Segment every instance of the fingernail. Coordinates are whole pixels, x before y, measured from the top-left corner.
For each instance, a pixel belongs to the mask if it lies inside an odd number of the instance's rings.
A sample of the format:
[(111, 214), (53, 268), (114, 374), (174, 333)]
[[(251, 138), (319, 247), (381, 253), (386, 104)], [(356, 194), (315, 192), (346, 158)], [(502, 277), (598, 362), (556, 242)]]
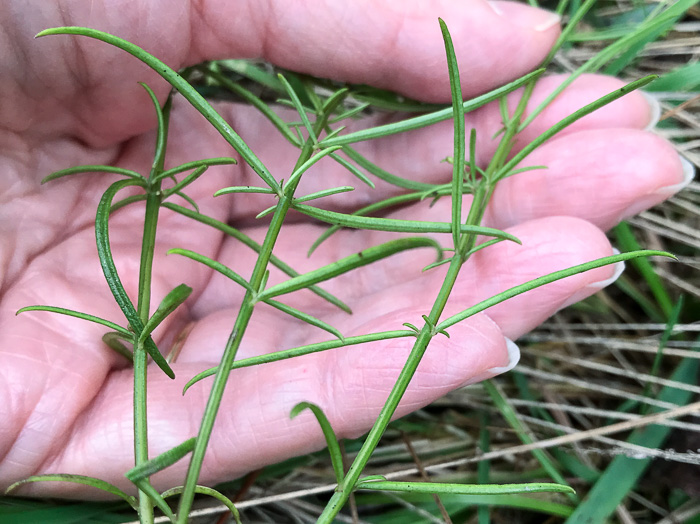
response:
[(662, 110), (661, 106), (658, 100), (651, 94), (640, 90), (640, 94), (642, 94), (647, 101), (649, 105), (650, 109), (650, 121), (644, 129), (648, 131), (654, 129), (659, 121), (661, 116)]
[[(613, 267), (614, 268), (612, 276), (603, 280), (591, 283), (578, 290), (563, 303), (564, 304), (557, 309), (557, 312), (569, 306), (582, 300), (613, 283), (618, 279), (625, 269), (625, 265), (623, 261), (615, 263)], [(620, 251), (613, 247), (613, 254), (620, 254)]]
[(519, 363), (521, 353), (518, 345), (510, 339), (504, 336), (508, 357), (508, 362), (502, 366), (500, 366), (489, 368), (482, 373), (472, 377), (467, 381), (463, 383), (460, 387), (464, 387), (470, 385), (478, 383), (511, 370)]
[(680, 182), (659, 188), (643, 197), (638, 199), (627, 208), (620, 213), (617, 222), (624, 220), (650, 208), (680, 191), (686, 187), (693, 181), (694, 177), (695, 168), (693, 164), (683, 157), (679, 155), (680, 160), (682, 167), (682, 178)]
[(657, 189), (655, 193), (666, 197), (677, 193), (688, 186), (693, 181), (695, 173), (695, 166), (688, 160), (684, 157), (679, 155), (683, 170), (683, 176), (681, 181), (676, 184), (674, 184)]
[(520, 350), (518, 346), (515, 342), (508, 338), (504, 336), (505, 340), (508, 354), (509, 361), (503, 366), (492, 367), (486, 370), (493, 376), (501, 374), (511, 370), (518, 364), (521, 355)]
[[(557, 25), (561, 22), (561, 17), (557, 14), (546, 10), (523, 5), (509, 6), (509, 11), (517, 7), (517, 13), (511, 13), (512, 16), (509, 16), (509, 21), (518, 26), (532, 29), (538, 32), (543, 32)], [(487, 4), (498, 16), (504, 16), (504, 12), (499, 5), (499, 2), (487, 2)]]

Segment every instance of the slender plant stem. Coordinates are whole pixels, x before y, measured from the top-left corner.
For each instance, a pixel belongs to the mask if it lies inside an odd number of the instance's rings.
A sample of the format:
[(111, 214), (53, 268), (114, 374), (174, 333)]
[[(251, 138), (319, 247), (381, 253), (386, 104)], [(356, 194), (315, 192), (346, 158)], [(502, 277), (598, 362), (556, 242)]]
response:
[[(150, 312), (151, 286), (156, 236), (159, 212), (162, 200), (161, 191), (161, 181), (157, 176), (163, 171), (165, 153), (167, 145), (167, 132), (172, 99), (169, 95), (162, 111), (154, 94), (148, 87), (144, 86), (155, 104), (158, 117), (158, 129), (154, 159), (149, 180), (157, 180), (146, 185), (147, 192), (140, 262), (137, 312), (143, 324), (147, 323)], [(148, 355), (143, 342), (137, 334), (134, 349), (134, 443), (135, 467), (149, 461), (148, 440), (147, 391)], [(139, 514), (142, 523), (149, 524), (154, 521), (153, 500), (143, 491), (139, 490)]]
[[(251, 290), (247, 290), (233, 328), (228, 340), (212, 386), (190, 462), (184, 487), (179, 504), (177, 518), (178, 524), (186, 524), (193, 500), (198, 479), (216, 418), (232, 366), (245, 331), (253, 312), (257, 297), (265, 280), (273, 249), (287, 214), (293, 203), (293, 197), (301, 177), (297, 177), (294, 181), (290, 180), (280, 197), (263, 242), (249, 282)], [(326, 106), (323, 113), (319, 115), (310, 136), (302, 148), (300, 155), (292, 172), (295, 171), (311, 158), (315, 150), (315, 138), (325, 128), (329, 116), (342, 99), (338, 99), (335, 104)]]

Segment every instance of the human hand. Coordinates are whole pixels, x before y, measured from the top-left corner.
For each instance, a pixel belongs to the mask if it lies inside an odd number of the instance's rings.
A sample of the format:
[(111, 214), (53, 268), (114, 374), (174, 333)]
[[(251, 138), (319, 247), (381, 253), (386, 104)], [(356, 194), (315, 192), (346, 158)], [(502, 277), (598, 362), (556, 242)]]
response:
[[(88, 312), (119, 322), (122, 317), (109, 292), (96, 257), (92, 224), (97, 201), (109, 178), (82, 175), (39, 187), (38, 181), (53, 171), (74, 165), (109, 163), (147, 173), (151, 164), (155, 125), (149, 101), (136, 81), (146, 81), (163, 100), (169, 88), (130, 56), (95, 41), (71, 37), (32, 38), (40, 29), (60, 25), (81, 25), (109, 31), (142, 46), (175, 68), (221, 57), (262, 57), (285, 68), (356, 83), (369, 83), (427, 101), (450, 101), (437, 15), (449, 24), (461, 63), (464, 96), (476, 95), (534, 69), (559, 34), (555, 19), (523, 5), (495, 2), (501, 16), (482, 0), (424, 8), (421, 2), (330, 2), (312, 9), (279, 1), (264, 8), (242, 2), (183, 3), (178, 11), (171, 3), (145, 2), (132, 14), (117, 3), (65, 2), (49, 7), (39, 0), (0, 8), (4, 46), (0, 68), (2, 196), (0, 338), (0, 486), (37, 473), (63, 472), (96, 476), (133, 492), (123, 473), (133, 466), (132, 375), (122, 359), (103, 346), (100, 326), (46, 313), (14, 314), (19, 308), (34, 304), (50, 304)], [(653, 118), (647, 101), (636, 92), (585, 118), (534, 153), (525, 164), (549, 166), (502, 181), (486, 215), (486, 225), (507, 229), (523, 241), (523, 247), (504, 242), (476, 254), (465, 268), (447, 311), (454, 312), (533, 277), (612, 253), (601, 230), (670, 196), (689, 175), (668, 143), (643, 130)], [(200, 483), (213, 483), (323, 446), (323, 438), (312, 416), (289, 419), (290, 408), (304, 399), (321, 405), (339, 436), (358, 436), (370, 427), (411, 347), (405, 338), (235, 371), (231, 378), (209, 449)], [(181, 395), (183, 384), (196, 373), (217, 364), (242, 296), (241, 290), (203, 266), (164, 253), (172, 247), (184, 247), (218, 259), (246, 275), (254, 260), (253, 252), (218, 233), (164, 210), (159, 224), (153, 303), (182, 281), (194, 288), (193, 296), (154, 336), (165, 353), (181, 335), (185, 341), (173, 368), (178, 378), (172, 382), (155, 367), (149, 377), (149, 434), (153, 456), (196, 434), (208, 391), (205, 381)], [(527, 293), (450, 328), (451, 339), (435, 338), (398, 412), (405, 415), (458, 387), (499, 373), (515, 363), (514, 340), (565, 305), (595, 292), (616, 271), (608, 266)], [(356, 313), (350, 317), (304, 292), (290, 298), (290, 304), (321, 317), (346, 335), (397, 328), (425, 313), (443, 276), (439, 268), (421, 276), (430, 255), (412, 252), (348, 274), (323, 286), (349, 303)], [(449, 123), (357, 147), (386, 170), (422, 181), (449, 181), (450, 169), (439, 161), (452, 153), (452, 127)], [(214, 191), (228, 185), (257, 184), (256, 176), (244, 164), (231, 168), (212, 168), (191, 191), (204, 213), (234, 223), (259, 240), (266, 230), (251, 218), (270, 202), (248, 196), (210, 198)], [(338, 232), (308, 261), (305, 250), (323, 228), (304, 221), (285, 227), (275, 253), (301, 272), (386, 240), (387, 234), (351, 231)], [(233, 153), (228, 145), (181, 99), (173, 111), (168, 164)], [(297, 154), (250, 108), (218, 104), (218, 108), (278, 178), (288, 176)], [(243, 358), (326, 338), (267, 308), (258, 309), (238, 355)], [(132, 205), (116, 214), (109, 225), (115, 258), (128, 292), (136, 290), (142, 209)], [(610, 78), (587, 76), (576, 82), (520, 136), (521, 145), (572, 111), (622, 84)], [(487, 140), (500, 128), (499, 108), (490, 105), (468, 116), (468, 124), (478, 130), (478, 163), (486, 164), (495, 144)], [(349, 182), (348, 175), (335, 165), (322, 163), (302, 181), (301, 194)], [(392, 217), (437, 220), (449, 218), (449, 202), (444, 199), (431, 208), (421, 205), (393, 212)], [(70, 496), (99, 496), (70, 484), (37, 483), (17, 493)], [(353, 208), (397, 190), (380, 185), (375, 192), (361, 189), (333, 200), (335, 207)], [(183, 481), (185, 463), (180, 463), (153, 478), (156, 487), (165, 488)], [(553, 76), (538, 83), (531, 108), (562, 80)], [(391, 117), (375, 116), (358, 125), (366, 126)]]

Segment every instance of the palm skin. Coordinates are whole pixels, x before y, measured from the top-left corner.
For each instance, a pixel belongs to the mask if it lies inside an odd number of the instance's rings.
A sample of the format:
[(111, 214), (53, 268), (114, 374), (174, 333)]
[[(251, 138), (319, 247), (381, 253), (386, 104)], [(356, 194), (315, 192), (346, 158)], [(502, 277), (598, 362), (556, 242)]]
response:
[[(92, 226), (97, 201), (111, 179), (107, 176), (78, 176), (39, 186), (39, 181), (52, 171), (80, 164), (112, 164), (148, 173), (152, 159), (155, 118), (138, 80), (147, 82), (163, 100), (169, 87), (134, 59), (102, 43), (73, 37), (32, 38), (41, 29), (62, 25), (82, 25), (108, 31), (140, 45), (175, 68), (220, 57), (261, 57), (288, 69), (358, 83), (369, 83), (427, 101), (449, 102), (450, 95), (437, 18), (441, 15), (450, 27), (461, 63), (464, 96), (473, 96), (530, 71), (543, 59), (559, 32), (547, 15), (525, 6), (499, 2), (431, 3), (429, 12), (422, 2), (372, 1), (374, 27), (368, 27), (363, 2), (288, 3), (156, 1), (118, 2), (8, 1), (0, 8), (2, 47), (0, 66), (0, 421), (0, 488), (32, 474), (56, 472), (94, 475), (133, 492), (123, 475), (133, 464), (132, 375), (124, 360), (104, 347), (101, 326), (47, 313), (14, 314), (21, 306), (47, 304), (88, 312), (124, 324), (97, 262)], [(656, 204), (674, 192), (684, 175), (681, 162), (668, 144), (643, 129), (652, 117), (644, 97), (632, 94), (582, 120), (535, 152), (524, 164), (549, 166), (502, 182), (486, 215), (486, 225), (505, 228), (523, 240), (523, 247), (505, 242), (477, 254), (464, 269), (446, 312), (454, 312), (527, 279), (612, 253), (603, 232), (622, 218)], [(306, 399), (322, 406), (339, 436), (358, 436), (371, 426), (411, 346), (406, 338), (236, 371), (231, 377), (205, 462), (200, 483), (211, 484), (324, 445), (321, 432), (310, 414), (289, 420), (290, 407)], [(153, 456), (196, 434), (208, 392), (206, 380), (181, 396), (182, 386), (193, 374), (217, 364), (243, 294), (237, 286), (202, 266), (164, 252), (173, 247), (185, 247), (221, 261), (247, 276), (255, 253), (217, 232), (164, 210), (159, 222), (153, 285), (153, 305), (180, 282), (195, 289), (191, 298), (154, 336), (163, 351), (184, 339), (171, 380), (155, 367), (149, 371), (149, 441)], [(615, 270), (607, 267), (564, 280), (504, 303), (451, 328), (451, 339), (435, 338), (398, 412), (406, 414), (460, 386), (492, 376), (510, 365), (507, 339), (516, 339), (565, 305), (593, 293)], [(439, 269), (420, 275), (433, 254), (416, 250), (331, 281), (324, 287), (346, 301), (355, 313), (350, 317), (305, 291), (289, 297), (288, 303), (324, 319), (347, 335), (397, 328), (427, 312), (444, 272)], [(447, 124), (362, 145), (361, 152), (386, 169), (403, 176), (431, 182), (449, 180), (449, 167), (439, 161), (451, 153), (451, 125)], [(234, 224), (259, 241), (266, 229), (251, 218), (271, 202), (263, 197), (210, 197), (217, 189), (230, 185), (260, 185), (251, 169), (241, 166), (213, 168), (190, 191), (204, 213)], [(284, 229), (274, 252), (301, 273), (389, 238), (387, 234), (344, 231), (334, 236), (309, 260), (305, 250), (324, 228), (299, 219)], [(195, 111), (178, 99), (174, 108), (166, 167), (202, 158), (235, 154)], [(218, 108), (278, 179), (289, 175), (298, 152), (273, 135), (270, 125), (248, 108), (219, 104)], [(254, 315), (238, 356), (242, 358), (328, 338), (263, 306)], [(135, 205), (116, 213), (110, 225), (112, 249), (127, 292), (135, 296), (143, 208)], [(521, 145), (573, 110), (622, 84), (614, 79), (590, 76), (581, 78), (524, 131)], [(487, 106), (467, 118), (479, 137), (477, 160), (485, 165), (495, 145), (488, 140), (500, 127), (498, 107)], [(333, 163), (320, 163), (301, 184), (300, 194), (355, 181)], [(90, 497), (100, 495), (72, 484), (41, 483), (23, 487), (21, 494)], [(374, 193), (362, 188), (327, 202), (330, 207), (350, 209), (397, 190), (380, 184)], [(420, 205), (394, 212), (391, 216), (449, 221), (449, 202), (445, 199), (432, 208)], [(179, 464), (153, 478), (158, 489), (182, 483), (186, 464)], [(546, 78), (536, 87), (532, 108), (562, 79)], [(391, 117), (377, 116), (357, 125), (366, 126)], [(271, 284), (284, 278), (272, 272)]]

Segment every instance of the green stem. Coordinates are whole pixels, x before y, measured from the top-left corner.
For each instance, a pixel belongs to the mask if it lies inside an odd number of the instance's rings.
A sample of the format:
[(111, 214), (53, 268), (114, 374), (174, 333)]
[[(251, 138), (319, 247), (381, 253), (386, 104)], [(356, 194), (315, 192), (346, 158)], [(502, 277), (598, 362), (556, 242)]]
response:
[[(232, 331), (228, 340), (211, 389), (190, 462), (185, 483), (179, 504), (177, 518), (178, 524), (186, 524), (188, 519), (204, 458), (231, 369), (244, 334), (254, 310), (258, 291), (263, 283), (275, 244), (286, 216), (292, 204), (294, 195), (301, 177), (294, 181), (290, 180), (279, 200), (258, 255), (249, 283), (252, 290), (246, 292)], [(317, 136), (324, 128), (335, 106), (325, 107), (325, 111), (315, 122), (312, 135), (305, 143), (292, 173), (310, 159), (315, 149), (313, 136)]]
[[(137, 312), (143, 324), (148, 321), (150, 313), (151, 286), (157, 227), (160, 207), (162, 202), (161, 183), (157, 176), (163, 171), (170, 111), (173, 97), (169, 96), (162, 110), (151, 89), (144, 85), (156, 108), (158, 119), (158, 130), (154, 158), (149, 179), (157, 182), (147, 184), (147, 191), (140, 261)], [(148, 355), (144, 345), (137, 333), (134, 349), (134, 394), (133, 398), (134, 410), (134, 445), (135, 467), (149, 461), (148, 444), (147, 391)], [(146, 492), (139, 490), (139, 513), (141, 522), (147, 524), (154, 523), (153, 502)]]

